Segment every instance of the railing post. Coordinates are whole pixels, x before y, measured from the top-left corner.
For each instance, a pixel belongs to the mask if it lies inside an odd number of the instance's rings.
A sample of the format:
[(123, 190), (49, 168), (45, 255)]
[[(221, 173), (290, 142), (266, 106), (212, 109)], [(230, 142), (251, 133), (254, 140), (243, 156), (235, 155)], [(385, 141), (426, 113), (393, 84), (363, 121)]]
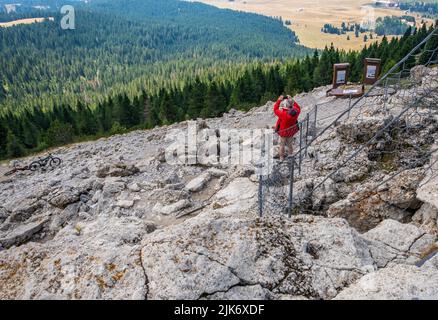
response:
[(298, 123), (300, 135), (299, 152), (299, 164), (298, 171), (299, 169), (299, 174), (301, 174), (302, 155), (302, 146), (303, 134), (302, 127), (303, 127), (301, 122)]
[(259, 215), (261, 218), (263, 215), (263, 176), (264, 175), (260, 174), (259, 179), (259, 184), (258, 197)]
[(306, 138), (305, 142), (306, 140), (306, 146), (308, 142), (309, 127), (310, 115), (311, 114), (307, 113), (306, 118)]
[(304, 157), (307, 157), (307, 149), (308, 143), (309, 127), (310, 115), (311, 114), (307, 113), (306, 118), (306, 128), (305, 145), (305, 152)]
[(295, 158), (296, 157), (292, 156), (290, 157), (289, 158), (289, 168), (290, 172), (289, 187), (289, 196), (288, 203), (289, 201), (288, 208), (288, 216), (290, 219), (292, 214), (293, 196), (294, 179), (295, 163)]
[(314, 127), (313, 137), (316, 136), (317, 126), (317, 120), (318, 106), (319, 105), (315, 104), (315, 112)]

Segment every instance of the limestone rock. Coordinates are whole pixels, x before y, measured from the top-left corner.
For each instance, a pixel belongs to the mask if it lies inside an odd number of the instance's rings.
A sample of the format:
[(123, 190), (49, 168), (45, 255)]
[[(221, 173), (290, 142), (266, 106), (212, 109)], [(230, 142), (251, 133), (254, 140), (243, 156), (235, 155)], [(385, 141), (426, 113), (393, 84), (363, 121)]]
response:
[(432, 205), (428, 203), (424, 203), (421, 207), (415, 214), (412, 218), (413, 221), (419, 226), (431, 233), (438, 235), (438, 209), (436, 208)]
[(106, 197), (112, 197), (116, 194), (119, 193), (124, 190), (126, 186), (124, 182), (118, 181), (114, 181), (116, 182), (111, 182), (105, 183), (104, 187), (103, 188), (103, 196)]
[(212, 177), (219, 178), (223, 176), (226, 176), (227, 174), (227, 172), (226, 171), (214, 168), (209, 169), (208, 171), (211, 175)]
[(100, 178), (104, 178), (109, 176), (114, 177), (124, 177), (131, 176), (139, 172), (139, 169), (135, 166), (122, 163), (118, 163), (111, 165), (107, 165), (101, 168), (97, 171), (96, 176)]
[(12, 250), (6, 250), (0, 251), (0, 263), (2, 271), (0, 275), (0, 299), (144, 299), (147, 291), (146, 278), (141, 266), (140, 253), (138, 244), (145, 233), (145, 227), (142, 223), (124, 219), (103, 218), (83, 226), (78, 237), (71, 226), (64, 228), (52, 241), (43, 244), (37, 243), (29, 243)]
[(62, 192), (50, 199), (49, 203), (58, 208), (63, 209), (70, 204), (74, 203), (78, 201), (79, 201), (80, 194), (75, 189), (71, 188), (69, 189), (63, 190)]
[(172, 204), (166, 205), (164, 206), (159, 203), (154, 208), (154, 210), (159, 212), (160, 214), (167, 215), (173, 214), (178, 212), (190, 206), (191, 206), (191, 202), (189, 200), (183, 199)]
[[(149, 281), (148, 299), (190, 299), (224, 297), (238, 297), (242, 299), (255, 299), (269, 295), (284, 294), (317, 298), (320, 297), (329, 298), (335, 295), (339, 289), (366, 273), (373, 263), (366, 246), (360, 238), (344, 221), (337, 219), (329, 220), (313, 217), (297, 217), (294, 221), (270, 219), (259, 220), (236, 218), (207, 212), (165, 231), (157, 231), (144, 239), (142, 253), (143, 265)], [(305, 243), (317, 240), (313, 245), (318, 248), (318, 256), (312, 256), (304, 250)]]
[(0, 245), (5, 248), (8, 248), (15, 245), (16, 246), (20, 245), (30, 239), (34, 235), (40, 231), (49, 220), (46, 218), (38, 221), (20, 225), (15, 229), (3, 236), (0, 236)]
[(49, 228), (52, 232), (56, 232), (60, 229), (65, 226), (66, 223), (73, 219), (77, 215), (78, 215), (80, 208), (80, 204), (78, 203), (74, 203), (69, 205), (68, 205), (65, 209), (58, 213), (54, 215)]
[(416, 265), (421, 267), (424, 268), (431, 268), (437, 270), (438, 270), (438, 243), (435, 243), (434, 245), (429, 248), (429, 250), (424, 253), (425, 255), (423, 259), (416, 264)]
[[(335, 202), (339, 199), (337, 193), (335, 182), (331, 179), (326, 180), (319, 188), (316, 188), (312, 195), (312, 200), (313, 204), (312, 210), (319, 210), (323, 208), (323, 206), (327, 206)], [(317, 185), (323, 182), (321, 178), (315, 180), (312, 185)]]
[(219, 211), (223, 213), (241, 213), (247, 211), (253, 207), (257, 202), (256, 196), (258, 191), (258, 185), (250, 180), (249, 178), (236, 178), (230, 182), (227, 186), (220, 190), (213, 198), (214, 203), (214, 207)]
[(368, 117), (363, 117), (359, 120), (355, 119), (350, 120), (343, 123), (336, 129), (336, 133), (341, 137), (347, 141), (352, 142), (365, 142), (372, 138), (378, 130), (382, 128), (384, 124), (384, 121), (381, 117), (372, 116)]
[(211, 173), (207, 171), (203, 173), (197, 177), (188, 182), (186, 186), (185, 187), (186, 190), (192, 192), (197, 192), (203, 189), (206, 184), (210, 181), (211, 177)]
[(132, 200), (119, 200), (116, 204), (116, 206), (127, 209), (131, 208), (134, 204), (134, 201)]
[(421, 83), (424, 77), (429, 74), (429, 69), (423, 65), (419, 65), (414, 67), (410, 70), (410, 75), (412, 79), (416, 82)]
[[(259, 169), (254, 164), (226, 163), (234, 157), (220, 153), (221, 163), (216, 165), (217, 139), (226, 137), (222, 129), (268, 129), (277, 121), (272, 111), (273, 103), (245, 112), (233, 110), (221, 117), (199, 121), (201, 152), (212, 158), (205, 162), (173, 163), (166, 161), (166, 152), (173, 153), (175, 130), (187, 130), (187, 122), (146, 130), (141, 130), (53, 150), (63, 161), (63, 166), (46, 172), (18, 173), (6, 179), (0, 179), (0, 299), (142, 299), (147, 298), (222, 299), (330, 299), (356, 286), (370, 273), (377, 275), (379, 292), (385, 297), (400, 297), (406, 292), (429, 291), (427, 281), (433, 278), (437, 269), (436, 234), (432, 234), (438, 205), (435, 155), (419, 163), (424, 153), (437, 147), (432, 145), (438, 136), (436, 116), (432, 113), (419, 117), (417, 111), (399, 120), (402, 129), (395, 145), (391, 135), (382, 135), (339, 170), (319, 189), (313, 190), (316, 185), (345, 162), (403, 108), (405, 104), (438, 78), (437, 68), (428, 70), (420, 82), (390, 93), (384, 109), (380, 96), (364, 97), (346, 120), (330, 128), (314, 141), (295, 180), (293, 198), (297, 210), (319, 216), (299, 215), (286, 219), (282, 214), (287, 205), (289, 190), (288, 176), (281, 177), (265, 196), (277, 204), (262, 218), (258, 218)], [(315, 129), (321, 129), (347, 108), (348, 100), (326, 97), (327, 86), (297, 96), (304, 115), (318, 103), (318, 119)], [(251, 144), (257, 151), (263, 144), (256, 133), (256, 142), (242, 135), (239, 142), (246, 147)], [(354, 291), (352, 297), (375, 297), (365, 289)], [(188, 160), (199, 160), (199, 154), (189, 151)], [(381, 183), (395, 172), (401, 173), (386, 184)], [(384, 154), (398, 154), (386, 164)], [(405, 290), (410, 284), (403, 276), (414, 278), (413, 287)], [(415, 107), (419, 112), (431, 99)], [(20, 160), (23, 166), (33, 159)], [(398, 285), (397, 273), (403, 274)], [(427, 276), (417, 275), (417, 269)]]
[(416, 190), (424, 176), (422, 169), (405, 170), (393, 179), (382, 185), (379, 183), (368, 183), (363, 185), (359, 185), (355, 192), (350, 193), (346, 198), (335, 203), (330, 206), (327, 213), (329, 217), (342, 217), (348, 220), (350, 224), (359, 230), (365, 232), (375, 227), (382, 221), (386, 219), (391, 219), (404, 222), (413, 214), (407, 209), (418, 209), (420, 204), (416, 197)]
[(438, 270), (434, 269), (421, 269), (415, 266), (407, 265), (395, 265), (390, 267), (368, 274), (363, 277), (356, 283), (341, 292), (335, 299), (338, 300), (348, 300), (352, 299), (363, 300), (363, 299), (370, 300), (427, 300), (431, 299), (436, 300), (438, 297)]
[(436, 237), (426, 233), (412, 224), (403, 224), (393, 220), (385, 220), (376, 227), (363, 235), (369, 246), (371, 254), (379, 268), (383, 268), (387, 266), (391, 263), (395, 263), (414, 264), (419, 261), (422, 253), (436, 241)]
[(140, 186), (136, 183), (133, 183), (127, 186), (127, 187), (130, 191), (135, 192), (139, 192), (141, 190)]
[(6, 206), (12, 213), (9, 217), (10, 222), (24, 222), (33, 215), (40, 211), (43, 207), (43, 203), (35, 198), (24, 198), (26, 199), (21, 199), (13, 204), (14, 203), (7, 203)]

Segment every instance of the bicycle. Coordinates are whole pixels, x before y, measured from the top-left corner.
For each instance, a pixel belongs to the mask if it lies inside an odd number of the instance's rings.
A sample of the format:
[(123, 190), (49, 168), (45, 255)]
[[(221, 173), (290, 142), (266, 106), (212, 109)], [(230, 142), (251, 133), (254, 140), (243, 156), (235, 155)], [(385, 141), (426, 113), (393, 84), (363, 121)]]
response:
[(34, 161), (28, 166), (28, 170), (33, 171), (37, 171), (38, 169), (47, 167), (47, 165), (51, 167), (52, 168), (57, 167), (61, 165), (62, 161), (59, 157), (55, 157), (51, 154), (50, 153), (47, 157), (43, 158), (39, 158), (38, 160)]

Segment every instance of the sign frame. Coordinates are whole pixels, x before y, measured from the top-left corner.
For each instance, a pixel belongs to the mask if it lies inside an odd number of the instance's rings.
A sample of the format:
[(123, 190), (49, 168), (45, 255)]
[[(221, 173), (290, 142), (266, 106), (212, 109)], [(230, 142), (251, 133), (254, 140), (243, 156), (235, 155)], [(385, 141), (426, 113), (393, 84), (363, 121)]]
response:
[(367, 85), (371, 85), (375, 84), (378, 80), (380, 76), (381, 68), (381, 59), (369, 58), (365, 58), (364, 64), (363, 77), (363, 83)]
[(333, 82), (333, 89), (335, 89), (339, 87), (339, 86), (346, 85), (348, 82), (349, 77), (350, 73), (350, 64), (348, 63), (337, 63), (339, 64), (334, 64), (333, 69), (333, 79), (332, 84)]

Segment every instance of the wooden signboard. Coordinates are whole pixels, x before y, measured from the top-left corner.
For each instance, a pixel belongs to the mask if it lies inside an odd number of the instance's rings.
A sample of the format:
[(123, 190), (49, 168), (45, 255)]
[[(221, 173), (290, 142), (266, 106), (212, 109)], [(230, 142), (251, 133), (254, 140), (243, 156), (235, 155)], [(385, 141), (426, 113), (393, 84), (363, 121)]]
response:
[(373, 85), (378, 79), (380, 74), (381, 64), (381, 59), (366, 58), (364, 64), (364, 73), (363, 78), (364, 80), (364, 84), (371, 85)]
[(333, 78), (333, 88), (335, 89), (339, 87), (340, 86), (348, 84), (349, 68), (350, 67), (349, 63), (339, 63), (341, 64), (336, 64), (334, 65)]

